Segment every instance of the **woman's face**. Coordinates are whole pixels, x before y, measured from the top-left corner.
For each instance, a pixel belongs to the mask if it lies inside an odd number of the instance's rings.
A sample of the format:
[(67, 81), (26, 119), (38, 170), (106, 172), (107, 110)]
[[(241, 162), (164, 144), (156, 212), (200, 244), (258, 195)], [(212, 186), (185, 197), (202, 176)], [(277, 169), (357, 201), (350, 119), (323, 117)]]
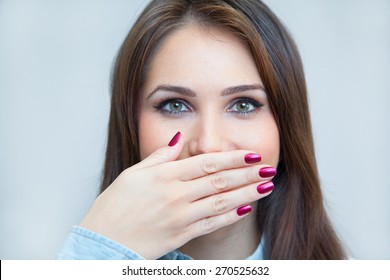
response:
[(248, 150), (256, 152), (262, 155), (262, 162), (277, 167), (279, 155), (279, 134), (262, 82), (250, 52), (235, 36), (224, 30), (216, 28), (203, 28), (194, 24), (190, 24), (170, 35), (162, 44), (151, 62), (150, 71), (141, 93), (138, 109), (140, 154), (143, 159), (162, 146), (166, 146), (175, 133), (181, 131), (185, 144), (179, 159), (205, 153), (236, 150)]

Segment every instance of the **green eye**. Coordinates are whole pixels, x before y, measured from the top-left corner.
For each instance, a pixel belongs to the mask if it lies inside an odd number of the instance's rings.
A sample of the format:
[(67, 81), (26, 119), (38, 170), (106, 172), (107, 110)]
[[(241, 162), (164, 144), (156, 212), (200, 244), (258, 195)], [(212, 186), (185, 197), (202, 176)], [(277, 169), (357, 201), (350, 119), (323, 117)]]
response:
[(175, 101), (173, 101), (169, 103), (169, 110), (173, 112), (178, 112), (182, 111), (183, 105), (182, 103)]
[(245, 115), (256, 112), (258, 108), (259, 108), (263, 105), (254, 100), (249, 98), (240, 98), (233, 101), (235, 102), (226, 110), (229, 112), (235, 113), (241, 115)]
[(168, 100), (161, 102), (158, 106), (154, 107), (161, 112), (165, 114), (169, 114), (178, 116), (191, 111), (190, 107), (185, 102), (178, 99), (168, 99)]
[(243, 100), (235, 102), (229, 111), (236, 113), (242, 114), (246, 114), (252, 112), (253, 110), (254, 112), (257, 107), (251, 102), (246, 100)]
[(242, 102), (238, 102), (236, 106), (237, 110), (238, 111), (242, 113), (245, 113), (251, 110), (251, 104), (249, 102), (243, 101)]

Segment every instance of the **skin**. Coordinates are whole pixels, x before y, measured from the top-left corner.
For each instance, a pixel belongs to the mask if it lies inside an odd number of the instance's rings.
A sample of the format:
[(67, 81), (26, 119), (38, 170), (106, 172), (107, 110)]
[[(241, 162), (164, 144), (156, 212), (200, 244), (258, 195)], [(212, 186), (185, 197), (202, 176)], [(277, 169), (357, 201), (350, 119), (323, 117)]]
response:
[[(250, 150), (261, 154), (264, 162), (276, 167), (278, 161), (279, 153), (279, 139), (278, 130), (265, 93), (263, 89), (257, 89), (239, 92), (231, 95), (221, 96), (222, 92), (228, 88), (244, 85), (263, 85), (255, 64), (250, 53), (236, 37), (226, 31), (213, 28), (207, 30), (196, 25), (190, 25), (172, 35), (162, 46), (151, 64), (151, 70), (143, 90), (139, 110), (139, 133), (141, 157), (145, 158), (157, 149), (165, 145), (174, 134), (179, 130), (183, 135), (185, 143), (179, 158), (186, 158), (201, 154), (216, 152), (238, 150)], [(205, 258), (216, 253), (225, 257), (236, 251), (233, 247), (244, 248), (244, 254), (253, 250), (257, 247), (259, 233), (255, 230), (255, 215), (251, 215), (239, 223), (193, 241), (181, 249), (190, 255)], [(155, 109), (156, 105), (166, 98), (182, 98), (191, 105), (181, 110), (191, 110), (181, 115), (165, 115)], [(255, 112), (245, 116), (240, 116), (230, 111), (234, 99), (240, 97), (249, 97), (264, 105)], [(162, 85), (170, 85), (188, 88), (192, 90), (195, 96), (188, 97), (172, 90), (155, 90)], [(233, 241), (239, 234), (241, 242)], [(229, 248), (228, 252), (219, 248)], [(243, 225), (246, 231), (242, 232)]]
[[(242, 259), (250, 255), (257, 247), (260, 234), (257, 229), (254, 211), (241, 217), (237, 213), (237, 208), (250, 204), (255, 207), (258, 200), (271, 193), (259, 194), (257, 186), (269, 181), (273, 177), (263, 178), (258, 174), (261, 168), (277, 165), (279, 154), (279, 139), (278, 130), (254, 62), (249, 52), (241, 42), (227, 31), (216, 28), (206, 28), (193, 24), (189, 24), (167, 37), (151, 61), (150, 70), (139, 99), (138, 109), (140, 153), (142, 161), (122, 172), (118, 177), (97, 199), (80, 225), (122, 244), (147, 259), (155, 259), (177, 248), (196, 259)], [(261, 162), (247, 164), (243, 158), (249, 153), (259, 153), (263, 157)], [(166, 145), (179, 130), (182, 135), (173, 147)]]

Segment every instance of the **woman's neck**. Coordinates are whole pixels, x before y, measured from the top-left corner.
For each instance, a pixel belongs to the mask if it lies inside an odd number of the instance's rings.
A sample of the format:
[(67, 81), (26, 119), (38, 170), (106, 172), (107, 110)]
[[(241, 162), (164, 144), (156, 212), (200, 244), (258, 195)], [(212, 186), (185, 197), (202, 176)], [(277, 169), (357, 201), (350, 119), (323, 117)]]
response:
[[(182, 246), (179, 250), (183, 253), (195, 259), (207, 260), (218, 259), (244, 259), (251, 255), (256, 249), (260, 241), (260, 234), (256, 220), (256, 212), (254, 211), (234, 224), (220, 229), (214, 232), (194, 239)], [(255, 210), (257, 205), (252, 205)]]

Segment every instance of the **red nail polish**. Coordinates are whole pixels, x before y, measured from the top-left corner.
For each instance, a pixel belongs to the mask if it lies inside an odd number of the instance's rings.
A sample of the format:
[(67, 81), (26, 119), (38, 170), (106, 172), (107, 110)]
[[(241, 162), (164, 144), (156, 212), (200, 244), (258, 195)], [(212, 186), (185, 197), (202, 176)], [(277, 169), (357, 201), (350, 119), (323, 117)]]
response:
[(271, 177), (276, 175), (276, 169), (272, 167), (264, 167), (259, 170), (259, 173), (260, 177), (264, 178)]
[(245, 205), (247, 206), (243, 206), (237, 209), (237, 214), (240, 216), (242, 216), (250, 212), (251, 212), (252, 208), (250, 205)]
[(261, 160), (261, 156), (258, 154), (253, 153), (250, 153), (246, 154), (244, 159), (246, 163), (250, 164), (260, 162)]
[(267, 182), (265, 183), (264, 183), (258, 186), (257, 189), (258, 193), (263, 194), (267, 193), (273, 190), (274, 188), (274, 184), (271, 182)]
[(180, 139), (181, 135), (181, 132), (177, 132), (173, 138), (172, 138), (168, 144), (168, 146), (173, 147), (171, 146), (175, 146)]

